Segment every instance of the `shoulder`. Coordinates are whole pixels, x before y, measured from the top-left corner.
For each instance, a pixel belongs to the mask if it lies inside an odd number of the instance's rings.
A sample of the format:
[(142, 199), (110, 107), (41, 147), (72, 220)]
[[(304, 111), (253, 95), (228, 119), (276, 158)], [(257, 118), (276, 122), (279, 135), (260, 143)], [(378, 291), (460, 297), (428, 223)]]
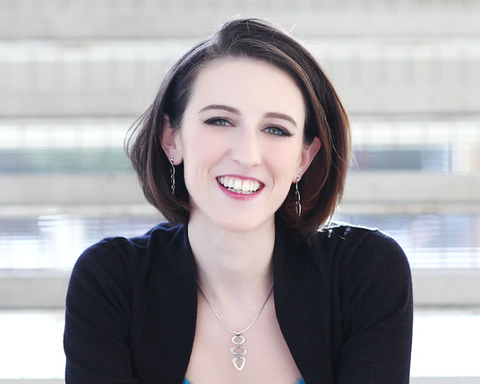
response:
[(316, 254), (320, 257), (324, 258), (340, 273), (351, 273), (352, 271), (356, 273), (367, 270), (373, 271), (378, 270), (395, 271), (410, 275), (410, 269), (406, 255), (399, 244), (389, 235), (377, 229), (353, 225), (346, 223), (333, 223), (319, 231), (312, 242), (312, 246)]
[(87, 248), (79, 257), (74, 267), (72, 276), (83, 271), (90, 271), (90, 273), (100, 273), (107, 270), (116, 273), (129, 270), (138, 266), (149, 262), (153, 255), (157, 257), (161, 256), (162, 250), (172, 247), (172, 243), (183, 244), (185, 237), (183, 226), (170, 227), (167, 223), (161, 223), (156, 226), (144, 234), (140, 236), (130, 238), (122, 237), (108, 237)]
[(324, 242), (336, 243), (338, 245), (354, 247), (364, 245), (387, 245), (399, 247), (398, 243), (391, 237), (387, 234), (375, 228), (371, 228), (339, 222), (334, 222), (329, 225), (319, 230), (316, 237), (319, 241)]
[[(325, 243), (330, 245), (332, 250), (330, 254), (332, 270), (332, 302), (336, 318), (341, 320), (343, 327), (341, 331), (347, 339), (363, 334), (368, 335), (369, 330), (389, 333), (389, 338), (397, 335), (407, 343), (411, 334), (413, 303), (412, 278), (407, 256), (397, 242), (387, 234), (379, 230), (341, 223), (333, 225), (319, 233), (319, 243), (325, 250)], [(368, 336), (373, 340), (381, 340), (374, 336)]]
[(333, 223), (328, 226), (318, 231), (314, 243), (317, 246), (334, 248), (338, 250), (353, 252), (359, 251), (368, 252), (372, 252), (385, 250), (403, 253), (400, 246), (390, 235), (375, 228), (371, 228), (345, 223)]
[[(329, 283), (330, 295), (329, 299), (332, 323), (332, 342), (339, 375), (343, 377), (342, 382), (351, 382), (356, 378), (360, 378), (366, 382), (374, 377), (378, 378), (377, 382), (393, 382), (397, 377), (408, 375), (408, 364), (410, 356), (413, 315), (413, 295), (410, 269), (407, 258), (401, 247), (393, 238), (379, 230), (342, 223), (336, 223), (320, 231), (316, 239), (315, 248), (318, 254), (329, 253), (326, 257), (331, 263), (331, 271)], [(362, 364), (358, 362), (358, 355), (362, 356)], [(393, 347), (396, 353), (391, 354)], [(379, 361), (383, 367), (379, 369)]]
[(175, 240), (176, 237), (181, 236), (183, 239), (183, 226), (170, 227), (167, 223), (160, 223), (144, 234), (139, 236), (129, 238), (117, 236), (105, 238), (86, 249), (80, 257), (79, 260), (86, 258), (92, 257), (92, 255), (105, 254), (105, 255), (112, 254), (135, 254), (140, 255), (153, 245), (166, 245)]
[(317, 241), (317, 251), (324, 252), (328, 249), (327, 257), (331, 264), (332, 280), (344, 302), (352, 303), (356, 302), (359, 308), (363, 308), (366, 303), (371, 302), (373, 311), (382, 301), (402, 303), (411, 303), (412, 287), (410, 266), (406, 255), (398, 243), (387, 234), (379, 230), (342, 223), (338, 223), (330, 226), (319, 233)]
[[(159, 279), (173, 275), (178, 276), (179, 265), (189, 265), (190, 263), (187, 258), (177, 257), (183, 252), (178, 248), (184, 246), (185, 233), (183, 226), (170, 227), (165, 223), (160, 223), (142, 236), (129, 238), (121, 237), (112, 237), (106, 238), (86, 249), (77, 260), (71, 274), (67, 296), (67, 308), (71, 309), (84, 304), (98, 308), (106, 305), (105, 300), (109, 303), (115, 303), (123, 309), (118, 312), (127, 313), (132, 306), (140, 307), (146, 294), (152, 286), (149, 282), (150, 276), (154, 275)], [(184, 264), (179, 260), (187, 260)]]

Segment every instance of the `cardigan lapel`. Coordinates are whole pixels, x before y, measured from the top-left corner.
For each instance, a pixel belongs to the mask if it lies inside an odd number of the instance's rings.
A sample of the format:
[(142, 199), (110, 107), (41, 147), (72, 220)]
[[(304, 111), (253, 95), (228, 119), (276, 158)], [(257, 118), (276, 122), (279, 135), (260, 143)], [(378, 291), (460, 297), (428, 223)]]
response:
[(330, 286), (328, 276), (318, 263), (319, 255), (315, 254), (315, 249), (307, 244), (296, 242), (277, 219), (276, 228), (276, 236), (274, 252), (274, 293), (276, 314), (281, 330), (292, 355), (306, 383), (333, 383), (333, 378), (331, 358), (330, 332), (329, 293)]
[[(195, 264), (188, 239), (186, 226), (179, 226), (152, 235), (152, 241), (149, 245), (149, 252), (157, 253), (152, 257), (154, 265), (152, 273), (155, 277), (151, 279), (152, 289), (147, 290), (153, 294), (144, 301), (150, 306), (143, 321), (152, 336), (150, 351), (152, 355), (146, 358), (150, 365), (155, 365), (146, 368), (152, 373), (149, 382), (168, 384), (175, 384), (182, 383), (187, 369), (194, 341), (197, 312), (197, 290), (195, 272)], [(152, 356), (155, 361), (151, 361)]]
[[(307, 383), (333, 384), (330, 335), (330, 312), (328, 299), (330, 295), (330, 280), (319, 262), (318, 247), (313, 247), (296, 241), (289, 235), (289, 231), (277, 219), (276, 226), (276, 237), (274, 249), (274, 297), (276, 314), (283, 335), (300, 372)], [(197, 311), (197, 294), (194, 259), (190, 246), (186, 227), (179, 226), (174, 236), (167, 239), (155, 239), (151, 245), (155, 249), (160, 245), (163, 250), (160, 259), (162, 264), (155, 268), (159, 278), (154, 280), (162, 282), (156, 291), (162, 293), (155, 310), (158, 315), (154, 325), (157, 335), (164, 335), (164, 339), (155, 346), (157, 356), (163, 356), (162, 361), (157, 361), (155, 371), (157, 383), (181, 383), (187, 368), (192, 349), (195, 332)]]

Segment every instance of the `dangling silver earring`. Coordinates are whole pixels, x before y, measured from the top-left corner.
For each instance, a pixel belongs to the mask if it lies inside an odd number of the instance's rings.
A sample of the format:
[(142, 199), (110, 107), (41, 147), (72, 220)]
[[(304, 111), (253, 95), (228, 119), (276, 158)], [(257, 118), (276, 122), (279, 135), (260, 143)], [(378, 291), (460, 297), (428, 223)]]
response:
[(301, 175), (297, 175), (297, 181), (295, 185), (295, 207), (297, 215), (300, 217), (302, 212), (301, 199), (301, 198), (298, 185), (301, 178)]
[(174, 158), (170, 158), (171, 168), (171, 177), (170, 175), (171, 181), (171, 188), (172, 194), (174, 197), (175, 187), (175, 173)]

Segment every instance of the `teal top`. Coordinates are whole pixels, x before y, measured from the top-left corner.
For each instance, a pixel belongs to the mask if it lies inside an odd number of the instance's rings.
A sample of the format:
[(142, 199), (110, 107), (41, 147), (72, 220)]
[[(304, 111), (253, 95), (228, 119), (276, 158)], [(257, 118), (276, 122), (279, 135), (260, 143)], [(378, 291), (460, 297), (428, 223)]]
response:
[[(297, 384), (305, 384), (305, 382), (303, 378), (299, 380)], [(186, 379), (184, 379), (183, 384), (192, 384)]]

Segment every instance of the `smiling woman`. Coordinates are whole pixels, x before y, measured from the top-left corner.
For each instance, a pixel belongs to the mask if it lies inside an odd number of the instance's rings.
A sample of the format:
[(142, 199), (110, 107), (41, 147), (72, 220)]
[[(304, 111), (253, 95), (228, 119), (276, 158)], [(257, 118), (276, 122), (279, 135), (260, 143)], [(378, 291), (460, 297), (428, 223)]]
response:
[(169, 158), (173, 158), (175, 165), (183, 164), (185, 182), (189, 195), (190, 212), (189, 227), (197, 226), (205, 230), (209, 225), (236, 232), (245, 232), (269, 228), (270, 233), (274, 231), (274, 215), (285, 200), (291, 186), (307, 169), (320, 147), (320, 141), (317, 136), (308, 144), (304, 142), (305, 105), (300, 89), (287, 73), (270, 64), (249, 59), (231, 58), (212, 61), (204, 66), (198, 74), (179, 129), (172, 129), (167, 116), (163, 130), (162, 146)]
[(395, 241), (378, 231), (346, 225), (328, 223), (342, 195), (350, 148), (348, 117), (331, 84), (307, 50), (290, 35), (270, 23), (255, 19), (242, 19), (225, 23), (217, 32), (192, 48), (168, 72), (152, 105), (137, 122), (129, 142), (129, 154), (147, 199), (169, 219), (139, 238), (108, 238), (86, 250), (76, 263), (69, 286), (65, 327), (66, 383), (142, 383), (245, 384), (269, 382), (279, 384), (312, 383), (408, 383), (412, 324), (412, 298), (410, 270), (404, 254)]

